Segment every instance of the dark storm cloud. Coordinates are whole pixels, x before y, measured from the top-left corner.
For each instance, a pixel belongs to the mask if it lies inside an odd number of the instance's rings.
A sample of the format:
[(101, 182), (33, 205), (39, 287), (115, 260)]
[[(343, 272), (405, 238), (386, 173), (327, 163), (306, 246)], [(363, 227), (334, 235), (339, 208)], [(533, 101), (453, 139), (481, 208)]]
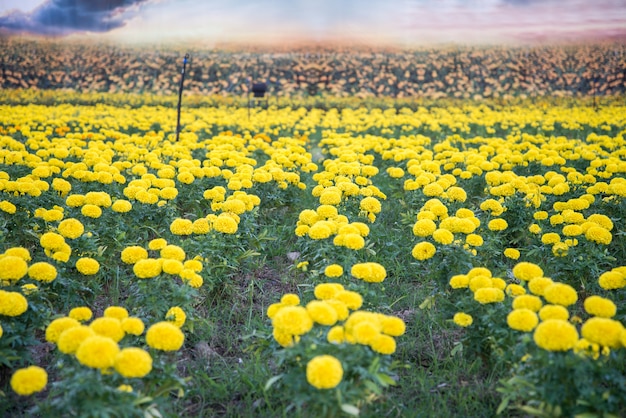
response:
[(129, 16), (128, 12), (137, 6), (151, 0), (48, 0), (39, 7), (28, 13), (16, 11), (0, 17), (0, 28), (12, 32), (22, 32), (49, 35), (62, 35), (77, 32), (106, 32), (124, 25)]

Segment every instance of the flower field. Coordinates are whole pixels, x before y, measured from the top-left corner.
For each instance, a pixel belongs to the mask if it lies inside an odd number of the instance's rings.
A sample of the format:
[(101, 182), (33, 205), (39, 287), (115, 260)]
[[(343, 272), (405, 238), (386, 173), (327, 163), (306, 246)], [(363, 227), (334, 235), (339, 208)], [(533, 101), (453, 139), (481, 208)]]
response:
[(227, 99), (189, 99), (182, 113), (180, 140), (175, 141), (176, 112), (170, 101), (147, 96), (4, 90), (0, 95), (0, 416), (146, 416), (496, 416), (626, 416), (626, 203), (626, 106), (621, 99), (548, 99), (475, 102), (449, 99), (415, 102), (386, 99), (329, 98), (323, 109), (303, 98), (255, 109)]

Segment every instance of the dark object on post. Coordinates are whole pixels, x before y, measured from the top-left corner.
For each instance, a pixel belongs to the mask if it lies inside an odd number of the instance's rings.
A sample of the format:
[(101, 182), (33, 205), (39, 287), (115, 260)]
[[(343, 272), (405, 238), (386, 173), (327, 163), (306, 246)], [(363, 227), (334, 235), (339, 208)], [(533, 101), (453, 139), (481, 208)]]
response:
[(183, 62), (183, 66), (181, 72), (181, 79), (180, 81), (179, 92), (177, 110), (177, 115), (176, 138), (177, 143), (179, 139), (180, 129), (180, 120), (181, 106), (183, 87), (184, 79), (186, 70), (186, 66), (189, 58), (188, 52), (184, 57)]
[(252, 89), (253, 97), (258, 98), (262, 98), (264, 97), (267, 90), (267, 84), (263, 82), (259, 83), (253, 83), (252, 85)]

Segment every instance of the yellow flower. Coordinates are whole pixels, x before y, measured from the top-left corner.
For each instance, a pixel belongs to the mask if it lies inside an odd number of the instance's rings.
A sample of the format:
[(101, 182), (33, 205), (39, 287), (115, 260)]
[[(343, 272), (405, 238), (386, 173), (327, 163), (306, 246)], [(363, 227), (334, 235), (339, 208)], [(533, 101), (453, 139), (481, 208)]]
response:
[(358, 263), (353, 265), (351, 269), (351, 275), (366, 282), (373, 283), (378, 283), (383, 281), (386, 277), (386, 269), (381, 265), (377, 263), (371, 262), (364, 263)]
[(568, 310), (564, 306), (558, 305), (544, 305), (539, 311), (539, 316), (542, 321), (545, 321), (549, 319), (554, 319), (569, 320), (569, 314)]
[(594, 342), (602, 346), (606, 346), (612, 348), (619, 348), (621, 345), (621, 334), (624, 330), (623, 325), (618, 321), (607, 318), (597, 317), (589, 318), (582, 326), (581, 331), (582, 336), (590, 342)]
[(322, 283), (317, 285), (314, 289), (314, 294), (316, 298), (322, 300), (331, 299), (335, 297), (338, 293), (344, 289), (343, 285), (336, 283)]
[(162, 249), (163, 248), (167, 245), (167, 241), (165, 239), (161, 238), (158, 238), (151, 240), (148, 245), (148, 248), (151, 250), (157, 251)]
[(488, 228), (493, 231), (501, 231), (505, 230), (508, 226), (508, 225), (507, 221), (501, 218), (495, 218), (497, 219), (492, 219), (488, 224)]
[(337, 311), (328, 303), (324, 301), (315, 300), (310, 302), (306, 305), (306, 310), (310, 317), (313, 321), (322, 325), (331, 326), (337, 322), (338, 318)]
[(389, 355), (393, 354), (396, 350), (396, 344), (395, 339), (388, 335), (378, 334), (369, 342), (369, 345), (372, 349), (374, 351), (384, 355)]
[(121, 326), (121, 322), (119, 319), (111, 317), (101, 317), (97, 318), (90, 323), (89, 327), (96, 332), (96, 334), (104, 336), (109, 338), (118, 343), (125, 335), (125, 333)]
[(1, 210), (9, 214), (15, 214), (17, 209), (15, 205), (9, 201), (3, 200), (4, 201), (0, 201), (0, 210)]
[(520, 255), (520, 251), (514, 248), (506, 248), (503, 253), (505, 257), (515, 260), (519, 259)]
[(121, 259), (123, 263), (130, 264), (135, 264), (137, 261), (149, 258), (148, 257), (148, 251), (142, 247), (138, 246), (131, 246), (124, 248), (121, 253)]
[(137, 261), (133, 267), (133, 271), (135, 275), (139, 278), (152, 278), (158, 276), (162, 271), (162, 264), (161, 260), (149, 258)]
[(81, 325), (77, 320), (69, 317), (62, 317), (53, 320), (46, 328), (45, 335), (45, 339), (49, 342), (56, 343), (58, 339), (62, 332), (68, 329), (73, 327), (77, 327)]
[(512, 305), (513, 309), (520, 309), (525, 308), (530, 310), (534, 312), (538, 312), (541, 308), (543, 304), (541, 300), (538, 296), (530, 295), (521, 295), (516, 297), (513, 301)]
[(406, 325), (404, 321), (400, 318), (395, 316), (385, 316), (382, 320), (382, 333), (387, 335), (396, 337), (404, 334), (406, 330)]
[(313, 321), (305, 307), (297, 306), (286, 306), (278, 311), (272, 319), (272, 323), (273, 327), (278, 329), (282, 332), (291, 335), (302, 335), (310, 331), (313, 326)]
[(135, 317), (128, 317), (121, 320), (121, 326), (125, 333), (135, 335), (137, 336), (142, 334), (145, 328), (143, 321), (139, 318)]
[(575, 303), (578, 299), (577, 293), (575, 289), (571, 286), (566, 284), (560, 283), (553, 283), (545, 288), (543, 296), (546, 301), (552, 304), (562, 305), (566, 307), (571, 305)]
[(121, 321), (122, 319), (126, 318), (130, 315), (129, 314), (126, 308), (118, 306), (109, 306), (104, 310), (103, 315), (105, 317), (115, 318)]
[(152, 359), (149, 353), (140, 348), (132, 347), (121, 349), (115, 358), (114, 365), (115, 370), (121, 375), (128, 378), (140, 378), (146, 376), (152, 369)]
[(99, 272), (100, 265), (97, 260), (87, 257), (83, 257), (76, 261), (76, 268), (81, 274), (86, 275), (94, 275)]
[(65, 354), (74, 354), (83, 341), (88, 338), (96, 335), (95, 331), (90, 327), (83, 325), (72, 327), (65, 330), (60, 334), (57, 340), (57, 346), (60, 351)]
[(72, 309), (71, 309), (68, 315), (69, 317), (81, 322), (87, 321), (91, 319), (93, 315), (93, 314), (90, 308), (86, 307), (76, 307)]
[(353, 310), (359, 309), (362, 306), (363, 300), (362, 296), (358, 293), (353, 291), (345, 290), (340, 290), (334, 295), (333, 299), (329, 300), (329, 302), (338, 301), (342, 303), (347, 308)]
[(598, 282), (601, 287), (606, 290), (611, 290), (620, 289), (626, 287), (626, 275), (616, 270), (611, 270), (613, 271), (606, 272), (600, 275)]
[(472, 316), (463, 312), (458, 312), (454, 315), (453, 319), (454, 323), (462, 327), (467, 327), (473, 324), (473, 320)]
[(550, 351), (567, 351), (573, 348), (576, 344), (578, 340), (578, 333), (575, 327), (567, 321), (559, 319), (549, 319), (540, 323), (535, 329), (533, 336), (535, 343), (542, 349)]
[(176, 306), (170, 308), (167, 312), (165, 316), (166, 320), (171, 322), (178, 327), (181, 328), (184, 324), (186, 320), (186, 315), (182, 308)]
[(334, 264), (327, 266), (324, 271), (325, 276), (329, 277), (330, 278), (341, 277), (343, 274), (343, 267), (337, 264)]
[(560, 238), (559, 234), (552, 232), (548, 233), (546, 233), (542, 235), (541, 239), (542, 243), (547, 244), (547, 245), (554, 244), (560, 242)]
[(126, 213), (132, 210), (132, 203), (126, 200), (122, 199), (119, 199), (112, 203), (111, 209), (115, 212), (120, 213)]
[(175, 235), (191, 235), (193, 232), (193, 223), (190, 219), (176, 218), (170, 225), (170, 232)]
[(505, 293), (510, 296), (515, 297), (526, 294), (526, 290), (524, 287), (517, 284), (510, 284), (505, 287)]
[(543, 276), (543, 270), (538, 265), (528, 262), (520, 262), (514, 266), (512, 271), (514, 276), (515, 277), (520, 280), (529, 281), (535, 278)]
[(36, 366), (30, 366), (26, 368), (19, 369), (13, 373), (10, 382), (11, 387), (18, 395), (27, 396), (43, 390), (47, 384), (48, 376), (46, 372), (43, 368)]
[(617, 308), (615, 304), (611, 300), (598, 296), (593, 295), (585, 299), (584, 303), (584, 307), (587, 312), (591, 315), (606, 318), (610, 318), (615, 316)]
[(468, 234), (466, 237), (466, 242), (468, 245), (476, 247), (481, 246), (484, 244), (484, 240), (483, 240), (482, 236), (481, 236), (477, 234)]
[(300, 299), (298, 295), (291, 293), (287, 293), (281, 297), (280, 303), (285, 306), (295, 306), (299, 305), (300, 301)]
[(524, 332), (528, 332), (534, 329), (537, 325), (539, 321), (537, 315), (534, 311), (524, 308), (513, 309), (508, 315), (507, 318), (507, 323), (510, 328), (520, 331)]
[(165, 259), (170, 259), (177, 260), (181, 262), (185, 261), (186, 255), (185, 251), (181, 247), (174, 245), (168, 245), (160, 250), (160, 256)]
[(307, 363), (306, 372), (307, 382), (317, 389), (331, 389), (339, 385), (343, 377), (343, 368), (340, 361), (335, 357), (328, 355), (321, 355), (315, 357)]
[(238, 228), (238, 224), (236, 220), (230, 216), (222, 213), (214, 219), (213, 225), (214, 229), (218, 232), (229, 234), (233, 234), (237, 232)]
[(71, 239), (75, 239), (79, 237), (83, 234), (84, 230), (84, 225), (78, 220), (73, 218), (69, 218), (64, 220), (59, 224), (58, 229), (60, 234), (65, 238)]
[(413, 226), (412, 232), (416, 236), (423, 237), (427, 237), (432, 235), (437, 228), (436, 224), (433, 220), (424, 218), (417, 221)]
[(81, 213), (85, 216), (91, 218), (97, 219), (98, 218), (102, 215), (102, 211), (100, 207), (92, 204), (85, 204), (81, 209)]
[(424, 241), (416, 244), (413, 248), (411, 253), (414, 258), (420, 261), (426, 260), (432, 258), (436, 252), (436, 247), (432, 243)]
[(117, 390), (118, 390), (122, 392), (131, 393), (133, 392), (133, 390), (132, 386), (125, 384), (123, 384), (119, 386), (118, 385)]
[(454, 276), (450, 278), (449, 285), (454, 289), (467, 288), (469, 285), (469, 277), (466, 275), (459, 274)]
[(54, 280), (57, 276), (57, 272), (56, 268), (52, 265), (46, 262), (39, 262), (31, 264), (28, 270), (28, 276), (33, 279), (44, 283), (48, 283)]
[(453, 233), (446, 229), (443, 229), (439, 228), (433, 232), (432, 236), (435, 241), (436, 242), (440, 244), (447, 245), (451, 244), (454, 240), (454, 236)]
[(504, 292), (500, 289), (489, 287), (483, 287), (485, 288), (480, 288), (474, 292), (474, 299), (478, 302), (482, 304), (501, 302), (504, 300)]
[(610, 231), (600, 226), (592, 226), (586, 230), (585, 234), (585, 238), (590, 241), (601, 244), (605, 245), (609, 245), (612, 241), (612, 235)]
[(21, 258), (25, 261), (27, 262), (31, 261), (31, 258), (30, 253), (26, 248), (20, 247), (11, 247), (6, 250), (3, 255), (6, 256), (15, 256)]
[(345, 331), (343, 326), (338, 325), (331, 328), (327, 334), (327, 338), (328, 342), (335, 344), (340, 344), (344, 342), (345, 340)]
[(115, 364), (115, 359), (120, 350), (118, 344), (110, 338), (104, 336), (97, 335), (86, 338), (80, 345), (76, 351), (76, 358), (81, 364), (92, 368), (104, 370), (111, 368)]
[(369, 196), (371, 197), (366, 197), (361, 200), (360, 205), (360, 209), (369, 213), (378, 214), (381, 210), (381, 203), (376, 198)]
[(152, 348), (164, 351), (175, 351), (180, 349), (184, 342), (184, 334), (179, 328), (169, 321), (164, 321), (153, 324), (146, 333), (146, 343)]
[(496, 287), (493, 284), (493, 279), (484, 275), (478, 275), (470, 278), (469, 279), (468, 287), (472, 292), (476, 292), (478, 289), (483, 288)]
[(17, 281), (26, 275), (28, 271), (28, 264), (23, 258), (15, 256), (9, 255), (0, 258), (0, 281), (9, 281), (7, 282)]

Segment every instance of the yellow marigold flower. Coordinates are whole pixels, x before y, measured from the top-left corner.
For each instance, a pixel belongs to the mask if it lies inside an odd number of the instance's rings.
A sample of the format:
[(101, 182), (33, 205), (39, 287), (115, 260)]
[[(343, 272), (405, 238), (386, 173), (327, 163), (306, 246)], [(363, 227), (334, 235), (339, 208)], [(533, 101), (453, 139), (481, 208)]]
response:
[(436, 254), (436, 247), (432, 243), (424, 241), (426, 242), (421, 242), (416, 244), (413, 248), (411, 253), (414, 258), (420, 261), (426, 260), (431, 258)]
[(307, 380), (309, 384), (318, 389), (332, 389), (339, 385), (343, 377), (343, 368), (340, 361), (335, 357), (328, 355), (321, 355), (315, 357), (307, 363), (306, 372)]
[(161, 238), (158, 238), (151, 240), (148, 245), (148, 248), (151, 250), (157, 251), (162, 249), (167, 245), (167, 241), (165, 239)]
[(173, 259), (182, 262), (186, 259), (186, 253), (181, 247), (174, 245), (168, 245), (160, 250), (160, 256), (165, 259)]
[(118, 392), (119, 391), (128, 393), (132, 393), (133, 391), (133, 390), (132, 386), (125, 384), (123, 384), (117, 387)]
[(143, 321), (139, 318), (135, 317), (129, 317), (121, 319), (121, 326), (125, 333), (135, 335), (137, 336), (142, 334), (145, 328)]
[(533, 218), (536, 220), (544, 220), (548, 218), (548, 212), (544, 211), (538, 211), (533, 214)]
[(140, 378), (146, 376), (152, 369), (152, 359), (149, 353), (140, 348), (132, 347), (121, 349), (115, 358), (114, 365), (115, 370), (121, 375), (127, 378)]
[(316, 240), (320, 240), (328, 238), (332, 235), (332, 230), (327, 221), (318, 221), (312, 225), (309, 229), (307, 233), (310, 238)]
[(9, 214), (15, 214), (17, 209), (15, 205), (9, 201), (3, 200), (4, 201), (0, 201), (0, 210), (1, 210)]
[(482, 304), (501, 302), (504, 300), (504, 292), (500, 289), (490, 287), (478, 288), (474, 294), (474, 299), (478, 302)]
[(148, 251), (142, 247), (138, 246), (130, 246), (121, 251), (121, 259), (123, 263), (130, 264), (135, 264), (137, 261), (149, 258), (148, 257)]
[(56, 268), (52, 265), (46, 262), (39, 262), (31, 264), (28, 270), (28, 276), (34, 280), (45, 283), (48, 283), (54, 280), (57, 276), (57, 272)]
[(69, 317), (62, 317), (53, 320), (46, 328), (45, 335), (45, 339), (49, 342), (56, 343), (61, 333), (67, 329), (74, 327), (77, 327), (81, 325), (77, 320)]
[(81, 213), (85, 216), (91, 218), (97, 219), (98, 218), (102, 215), (102, 211), (100, 207), (92, 204), (85, 204), (81, 209)]
[(578, 333), (575, 327), (567, 321), (559, 319), (549, 319), (540, 323), (535, 329), (533, 336), (535, 343), (542, 349), (550, 351), (567, 351), (573, 348), (576, 344), (578, 340)]
[(562, 232), (564, 236), (570, 236), (568, 237), (574, 236), (578, 236), (582, 234), (583, 232), (582, 228), (578, 225), (573, 224), (571, 225), (567, 225), (562, 228)]
[(171, 233), (177, 235), (191, 235), (193, 232), (193, 223), (190, 219), (177, 218), (171, 223), (170, 228)]
[(292, 335), (302, 335), (310, 331), (313, 325), (313, 321), (305, 308), (300, 306), (286, 306), (278, 311), (272, 320), (273, 327), (278, 329), (282, 332)]
[(586, 230), (585, 234), (585, 238), (590, 241), (601, 244), (605, 245), (609, 245), (612, 241), (612, 235), (610, 231), (600, 226), (592, 226)]
[(587, 312), (591, 315), (606, 318), (612, 318), (616, 313), (617, 308), (615, 304), (610, 300), (599, 296), (594, 295), (589, 297), (585, 299), (584, 303), (584, 307)]
[(443, 245), (447, 245), (451, 244), (454, 240), (454, 236), (453, 233), (446, 229), (443, 229), (439, 228), (433, 232), (432, 236), (435, 241), (436, 242)]
[(21, 315), (28, 309), (28, 302), (24, 296), (20, 293), (0, 290), (0, 315), (10, 316), (13, 317)]
[(39, 288), (34, 284), (29, 283), (22, 285), (21, 288), (24, 295), (29, 295), (39, 290)]
[(531, 224), (528, 229), (530, 230), (528, 231), (534, 234), (538, 234), (541, 233), (542, 230), (540, 226), (536, 224)]
[(281, 297), (281, 299), (280, 303), (284, 305), (285, 306), (295, 306), (299, 305), (300, 301), (300, 299), (298, 295), (291, 293), (287, 293)]
[(74, 319), (80, 322), (88, 321), (92, 318), (93, 314), (90, 308), (86, 307), (76, 307), (72, 309), (71, 309), (68, 315), (69, 317)]
[(69, 195), (66, 199), (66, 205), (70, 207), (79, 207), (84, 205), (85, 203), (85, 199), (84, 195), (76, 194), (71, 194), (73, 195)]
[(466, 237), (466, 244), (467, 244), (474, 247), (482, 246), (484, 243), (483, 237), (477, 234), (468, 234)]
[(89, 257), (83, 257), (79, 259), (75, 263), (76, 268), (81, 274), (86, 275), (95, 275), (100, 270), (100, 265), (97, 260)]
[(453, 320), (453, 322), (459, 326), (463, 327), (467, 327), (473, 324), (473, 320), (472, 316), (466, 313), (462, 312), (458, 312), (454, 315)]
[(238, 229), (238, 224), (236, 220), (231, 217), (224, 214), (220, 214), (213, 222), (213, 228), (218, 232), (229, 234), (235, 234)]
[(132, 203), (126, 200), (122, 199), (119, 199), (112, 203), (111, 209), (115, 212), (118, 213), (126, 213), (132, 210)]
[(488, 228), (493, 231), (501, 231), (505, 230), (508, 226), (508, 225), (507, 221), (501, 218), (495, 218), (497, 219), (492, 219), (488, 224)]
[(338, 325), (331, 328), (327, 334), (327, 338), (328, 342), (335, 344), (340, 344), (344, 342), (345, 342), (345, 331), (343, 326)]
[(469, 289), (474, 292), (481, 288), (485, 288), (494, 287), (492, 278), (485, 275), (477, 275), (469, 278), (468, 285)]
[(400, 318), (395, 316), (390, 316), (386, 315), (382, 320), (382, 328), (381, 332), (387, 335), (396, 337), (404, 334), (406, 330), (406, 325), (404, 321)]
[(510, 312), (507, 316), (507, 323), (510, 328), (519, 331), (525, 332), (529, 332), (534, 329), (537, 325), (539, 321), (536, 313), (530, 309), (522, 308), (516, 308)]
[(520, 251), (514, 248), (506, 248), (503, 253), (505, 257), (509, 258), (510, 259), (515, 260), (519, 259), (520, 255)]
[(62, 220), (64, 216), (63, 212), (59, 210), (55, 209), (50, 209), (52, 210), (47, 210), (44, 212), (42, 217), (45, 221), (50, 222), (54, 222)]
[(19, 369), (13, 373), (10, 382), (11, 387), (16, 394), (23, 396), (27, 396), (44, 390), (47, 384), (48, 378), (47, 372), (43, 368), (36, 366), (31, 366)]
[(498, 216), (504, 212), (504, 209), (500, 203), (496, 200), (490, 198), (480, 203), (480, 209), (484, 211), (491, 211), (491, 215)]
[(345, 290), (340, 290), (334, 295), (333, 299), (339, 301), (345, 305), (349, 309), (354, 310), (358, 309), (362, 306), (363, 300), (362, 296), (358, 293), (353, 291)]
[(129, 315), (128, 311), (126, 308), (119, 306), (109, 306), (104, 310), (103, 315), (105, 317), (115, 318), (121, 321), (123, 319), (128, 317)]
[[(31, 261), (31, 257), (30, 253), (26, 248), (20, 247), (11, 247), (6, 250), (3, 255), (6, 256), (13, 256), (18, 257), (22, 259), (27, 262)], [(1, 254), (0, 257), (2, 256)]]
[(577, 293), (575, 289), (571, 286), (567, 284), (561, 283), (553, 283), (545, 288), (543, 296), (548, 303), (560, 305), (567, 307), (575, 303), (578, 299)]
[(337, 264), (334, 264), (327, 266), (324, 271), (325, 276), (329, 277), (330, 278), (341, 277), (343, 274), (343, 267)]
[(613, 270), (608, 272), (601, 274), (598, 280), (599, 284), (603, 289), (607, 290), (611, 290), (620, 289), (626, 287), (626, 276), (618, 271)]
[(531, 295), (521, 295), (516, 297), (513, 301), (512, 305), (513, 309), (524, 309), (522, 308), (528, 309), (534, 312), (538, 312), (543, 305), (542, 299), (537, 296)]
[(26, 275), (28, 271), (28, 264), (23, 258), (9, 255), (4, 257), (0, 258), (0, 281), (6, 281), (10, 282), (17, 281)]
[(178, 307), (179, 306), (174, 306), (169, 309), (165, 315), (165, 319), (171, 322), (178, 327), (181, 328), (184, 324), (186, 320), (186, 315), (182, 308)]
[(469, 285), (469, 277), (466, 275), (459, 274), (461, 275), (456, 275), (452, 276), (449, 282), (449, 285), (454, 289), (467, 288)]
[(614, 226), (613, 223), (610, 218), (605, 215), (601, 214), (591, 214), (587, 219), (587, 221), (595, 223), (607, 230), (610, 231), (612, 230)]
[(325, 301), (315, 300), (310, 302), (306, 305), (306, 309), (309, 315), (313, 321), (322, 325), (331, 326), (335, 324), (338, 320), (338, 316), (336, 310), (328, 303)]
[(619, 348), (621, 345), (621, 334), (624, 330), (623, 325), (618, 321), (612, 319), (599, 317), (594, 317), (587, 320), (581, 327), (581, 333), (584, 338), (591, 342), (597, 343), (602, 346), (606, 346), (612, 348)]
[(177, 197), (178, 193), (178, 190), (174, 187), (168, 187), (170, 186), (162, 188), (159, 195), (163, 199), (168, 200), (172, 200)]
[(544, 277), (537, 277), (528, 281), (528, 287), (531, 293), (539, 296), (543, 296), (546, 287), (554, 283), (550, 278)]
[(186, 269), (191, 270), (197, 273), (199, 273), (203, 270), (203, 266), (200, 257), (194, 257), (196, 258), (190, 260), (186, 260), (183, 264), (183, 267)]
[(59, 224), (58, 229), (60, 234), (65, 238), (71, 239), (75, 239), (81, 236), (84, 231), (84, 227), (82, 223), (78, 220), (74, 218), (69, 218), (64, 220)]
[(558, 305), (544, 305), (539, 311), (539, 318), (543, 321), (550, 319), (554, 319), (569, 320), (569, 314), (568, 310), (564, 306)]
[(389, 355), (393, 354), (396, 350), (396, 343), (395, 339), (388, 335), (382, 334), (378, 334), (370, 341), (369, 345), (373, 351), (385, 355)]
[(88, 338), (96, 335), (95, 331), (90, 327), (83, 325), (72, 327), (65, 330), (60, 334), (57, 340), (57, 346), (60, 351), (65, 354), (74, 354), (82, 342)]
[(454, 202), (465, 202), (467, 198), (467, 194), (465, 190), (463, 188), (456, 186), (452, 186), (447, 189), (445, 193), (448, 198), (449, 199)]
[(529, 281), (535, 278), (543, 276), (543, 270), (538, 265), (528, 262), (520, 262), (514, 266), (512, 271), (515, 278), (525, 281)]
[(554, 244), (560, 242), (561, 238), (560, 238), (559, 234), (552, 232), (548, 233), (546, 233), (542, 235), (541, 239), (542, 243), (547, 245)]
[(515, 297), (526, 294), (526, 290), (524, 287), (517, 284), (508, 284), (505, 289), (505, 293), (510, 296)]
[(212, 229), (212, 225), (207, 218), (200, 218), (193, 221), (192, 226), (192, 232), (195, 234), (201, 235), (208, 234)]
[(322, 300), (331, 299), (335, 297), (339, 292), (344, 290), (343, 284), (335, 283), (322, 283), (317, 285), (314, 289), (314, 294), (316, 298)]
[(184, 266), (182, 262), (178, 260), (170, 259), (162, 259), (162, 271), (167, 274), (174, 275), (180, 274), (184, 268)]
[(120, 350), (118, 344), (110, 338), (100, 335), (96, 335), (86, 338), (80, 345), (76, 351), (76, 358), (82, 365), (97, 369), (105, 370), (114, 367), (115, 359)]
[(161, 260), (149, 258), (147, 259), (139, 260), (134, 264), (133, 269), (134, 274), (139, 278), (152, 278), (158, 276), (162, 271), (162, 264)]
[(383, 281), (386, 277), (386, 269), (381, 265), (377, 263), (373, 262), (368, 262), (364, 263), (358, 263), (353, 265), (351, 269), (351, 275), (356, 278), (371, 283), (378, 283)]
[(365, 211), (369, 213), (378, 214), (381, 210), (381, 204), (379, 200), (374, 197), (369, 196), (371, 197), (366, 197), (362, 199), (359, 206), (361, 210)]
[(412, 231), (415, 236), (424, 237), (430, 236), (438, 229), (434, 221), (430, 219), (425, 218), (417, 221), (414, 225)]
[(168, 321), (164, 321), (153, 324), (146, 333), (146, 343), (152, 348), (164, 351), (175, 351), (180, 349), (184, 342), (184, 335), (180, 328)]
[(118, 342), (123, 338), (125, 334), (122, 328), (120, 320), (116, 318), (110, 317), (100, 317), (92, 321), (89, 326), (98, 334), (112, 339), (113, 341)]

